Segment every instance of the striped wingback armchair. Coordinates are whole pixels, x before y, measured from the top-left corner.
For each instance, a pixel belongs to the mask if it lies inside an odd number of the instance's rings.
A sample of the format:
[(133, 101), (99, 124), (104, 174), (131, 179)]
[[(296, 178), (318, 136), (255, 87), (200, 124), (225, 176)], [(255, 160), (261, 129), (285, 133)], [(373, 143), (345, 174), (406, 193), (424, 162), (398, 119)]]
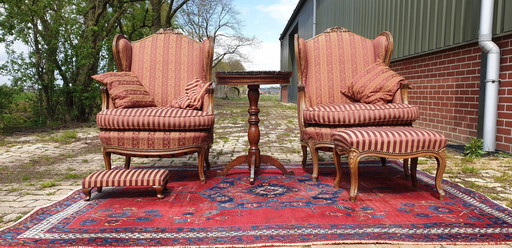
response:
[[(102, 89), (102, 111), (98, 113), (96, 118), (100, 131), (99, 135), (102, 145), (102, 149), (106, 169), (111, 169), (111, 153), (126, 156), (125, 168), (130, 168), (131, 157), (176, 157), (194, 153), (198, 153), (198, 171), (201, 182), (205, 184), (204, 165), (209, 168), (208, 154), (213, 140), (214, 113), (213, 108), (213, 87), (205, 82), (204, 92), (201, 96), (202, 104), (196, 109), (173, 107), (172, 102), (179, 101), (188, 89), (190, 83), (195, 81), (210, 82), (213, 51), (213, 42), (209, 40), (198, 42), (174, 30), (167, 29), (135, 42), (131, 42), (122, 35), (115, 36), (113, 43), (113, 50), (116, 63), (119, 72), (126, 73), (139, 81), (146, 91), (143, 97), (151, 99), (151, 105), (144, 107), (119, 107), (113, 94), (119, 92), (113, 92), (108, 85)], [(117, 84), (125, 84), (126, 80)]]
[[(295, 49), (298, 72), (298, 113), (301, 144), (303, 155), (302, 164), (305, 168), (307, 157), (307, 149), (310, 149), (313, 166), (313, 179), (318, 180), (318, 151), (332, 151), (333, 147), (332, 137), (333, 133), (345, 128), (367, 126), (410, 126), (419, 116), (418, 108), (407, 104), (407, 94), (408, 86), (405, 80), (396, 80), (402, 78), (387, 67), (390, 62), (393, 45), (392, 35), (388, 32), (383, 32), (376, 38), (372, 40), (355, 34), (344, 28), (334, 27), (306, 41), (295, 34)], [(386, 83), (391, 80), (395, 80), (392, 88), (381, 87), (380, 92), (377, 81)], [(356, 82), (359, 88), (358, 94), (350, 94)], [(383, 72), (379, 68), (387, 68)]]

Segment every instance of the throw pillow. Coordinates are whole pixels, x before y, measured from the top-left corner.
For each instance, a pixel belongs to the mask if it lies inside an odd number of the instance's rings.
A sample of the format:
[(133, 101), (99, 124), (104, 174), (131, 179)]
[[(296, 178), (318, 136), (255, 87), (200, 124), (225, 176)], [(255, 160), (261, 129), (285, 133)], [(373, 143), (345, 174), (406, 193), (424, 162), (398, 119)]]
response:
[(372, 104), (385, 104), (390, 102), (399, 88), (401, 81), (405, 81), (405, 79), (390, 68), (380, 61), (379, 61), (369, 66), (362, 72), (357, 75), (352, 81), (348, 83), (347, 88), (340, 92), (345, 95), (363, 103)]
[(204, 96), (206, 95), (207, 89), (211, 86), (212, 82), (206, 83), (196, 77), (195, 79), (187, 84), (185, 88), (185, 93), (176, 99), (171, 102), (168, 106), (171, 107), (185, 109), (193, 109), (198, 110), (202, 108)]
[(131, 72), (109, 72), (92, 76), (92, 78), (106, 85), (108, 91), (116, 108), (133, 108), (152, 107), (156, 107), (156, 105), (153, 98), (141, 83), (136, 75)]

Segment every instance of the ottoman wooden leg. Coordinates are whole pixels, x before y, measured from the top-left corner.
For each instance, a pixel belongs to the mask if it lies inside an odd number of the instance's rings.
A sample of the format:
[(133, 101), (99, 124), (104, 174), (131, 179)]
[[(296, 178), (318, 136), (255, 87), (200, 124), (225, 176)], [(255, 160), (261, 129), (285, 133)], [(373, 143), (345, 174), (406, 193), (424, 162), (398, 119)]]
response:
[(162, 199), (164, 198), (164, 193), (163, 195), (164, 187), (162, 186), (153, 186), (157, 192), (157, 198)]
[(83, 188), (82, 191), (85, 196), (83, 199), (85, 201), (89, 201), (91, 197), (91, 192), (92, 188)]
[(348, 156), (348, 160), (350, 171), (350, 177), (351, 181), (350, 192), (349, 200), (352, 202), (355, 202), (357, 197), (358, 191), (358, 172), (359, 156), (359, 152), (351, 151)]
[(416, 158), (411, 158), (410, 173), (410, 175), (413, 187), (417, 187), (417, 169), (418, 157), (414, 157)]
[(384, 157), (380, 157), (381, 162), (382, 166), (386, 166), (387, 162), (387, 159)]
[(436, 156), (437, 164), (437, 168), (435, 180), (435, 185), (437, 190), (439, 194), (439, 198), (440, 200), (444, 200), (445, 194), (445, 192), (442, 187), (442, 181), (446, 166), (446, 150), (444, 149), (439, 152), (439, 156)]
[(338, 150), (334, 149), (333, 154), (333, 158), (336, 170), (336, 178), (334, 182), (334, 187), (336, 188), (340, 188), (341, 186), (341, 176), (342, 178), (341, 163), (340, 158), (341, 154), (336, 151)]
[(404, 174), (405, 178), (408, 178), (410, 176), (409, 163), (409, 159), (403, 159), (403, 166)]

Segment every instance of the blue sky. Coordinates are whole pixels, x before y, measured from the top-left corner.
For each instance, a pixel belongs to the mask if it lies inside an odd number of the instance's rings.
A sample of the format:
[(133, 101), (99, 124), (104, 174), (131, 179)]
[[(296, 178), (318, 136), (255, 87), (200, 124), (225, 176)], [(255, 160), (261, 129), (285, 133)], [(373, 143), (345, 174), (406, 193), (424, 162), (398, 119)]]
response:
[(251, 62), (243, 63), (247, 70), (280, 70), (280, 46), (279, 37), (299, 0), (234, 0), (234, 4), (240, 13), (240, 18), (244, 25), (243, 29), (244, 34), (250, 36), (254, 36), (262, 42), (258, 48), (250, 49), (245, 49), (243, 53), (247, 54)]

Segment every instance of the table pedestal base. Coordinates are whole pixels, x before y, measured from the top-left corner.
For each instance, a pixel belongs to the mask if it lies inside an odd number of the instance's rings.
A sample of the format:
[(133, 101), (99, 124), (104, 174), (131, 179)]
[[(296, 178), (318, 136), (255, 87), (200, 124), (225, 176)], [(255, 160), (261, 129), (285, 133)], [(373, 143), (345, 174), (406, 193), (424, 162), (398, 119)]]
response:
[[(235, 158), (234, 160), (227, 164), (225, 168), (217, 173), (218, 176), (226, 176), (232, 168), (238, 165), (243, 164), (248, 164), (250, 172), (250, 184), (254, 186), (255, 180), (255, 174), (259, 171), (260, 167), (260, 163), (266, 164), (270, 164), (274, 166), (280, 170), (284, 175), (294, 176), (295, 175), (293, 171), (287, 171), (285, 168), (278, 160), (271, 156), (267, 155), (252, 156), (248, 155), (242, 155)], [(256, 161), (259, 160), (259, 163)], [(252, 157), (252, 159), (249, 158)]]

